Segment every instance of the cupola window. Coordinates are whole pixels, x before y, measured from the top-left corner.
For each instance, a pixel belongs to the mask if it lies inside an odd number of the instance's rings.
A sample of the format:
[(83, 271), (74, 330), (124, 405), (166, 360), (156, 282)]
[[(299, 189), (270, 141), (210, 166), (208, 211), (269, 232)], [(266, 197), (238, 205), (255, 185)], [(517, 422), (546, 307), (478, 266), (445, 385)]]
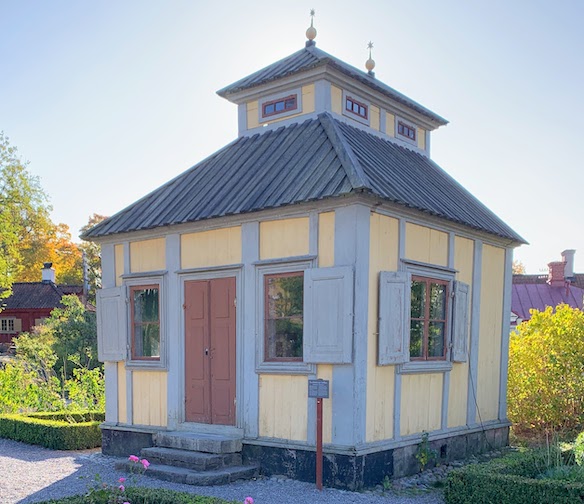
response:
[(399, 135), (403, 136), (412, 141), (416, 141), (416, 128), (405, 123), (401, 121), (399, 121), (397, 130)]
[(345, 102), (346, 106), (345, 107), (347, 111), (357, 115), (364, 119), (368, 119), (368, 106), (360, 102), (349, 96), (346, 96)]
[(276, 100), (266, 102), (262, 104), (262, 117), (267, 117), (295, 110), (298, 108), (298, 104), (297, 95), (293, 94)]

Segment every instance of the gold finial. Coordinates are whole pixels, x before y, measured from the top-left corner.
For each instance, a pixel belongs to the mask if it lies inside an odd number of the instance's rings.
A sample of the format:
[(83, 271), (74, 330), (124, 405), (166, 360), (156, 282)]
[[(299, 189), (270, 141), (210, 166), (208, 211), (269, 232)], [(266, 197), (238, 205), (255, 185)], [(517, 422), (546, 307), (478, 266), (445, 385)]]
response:
[(372, 53), (373, 43), (370, 41), (367, 46), (369, 50), (369, 58), (366, 62), (365, 65), (368, 72), (371, 76), (375, 76), (374, 75), (373, 69), (375, 68), (375, 62), (372, 58), (371, 53)]
[(313, 20), (315, 15), (315, 11), (316, 10), (312, 9), (310, 10), (311, 22), (310, 27), (307, 29), (306, 34), (307, 39), (306, 46), (316, 45), (315, 44), (314, 40), (317, 34), (317, 32), (313, 25)]

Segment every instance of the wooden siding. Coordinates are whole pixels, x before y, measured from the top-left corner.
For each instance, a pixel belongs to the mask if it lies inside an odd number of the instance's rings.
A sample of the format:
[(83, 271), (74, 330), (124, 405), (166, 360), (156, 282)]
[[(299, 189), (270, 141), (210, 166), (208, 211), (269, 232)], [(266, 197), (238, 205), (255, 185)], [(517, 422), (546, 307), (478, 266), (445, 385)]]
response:
[[(467, 362), (459, 363), (453, 363), (453, 367), (450, 375), (450, 381), (447, 424), (448, 428), (453, 427), (464, 426), (466, 422), (468, 390), (468, 380), (469, 364), (467, 359)], [(469, 285), (472, 291), (473, 264), (474, 258), (474, 241), (456, 235), (454, 249), (454, 268), (458, 271), (456, 275), (456, 279)], [(467, 347), (468, 349), (471, 341), (467, 341)], [(469, 328), (471, 319), (469, 316)]]
[(386, 134), (392, 137), (395, 137), (395, 117), (393, 114), (386, 112)]
[[(325, 364), (319, 364), (317, 367), (317, 378), (327, 380), (329, 381), (329, 399), (323, 400), (323, 443), (331, 443), (332, 439), (332, 402), (333, 386), (333, 365)], [(313, 398), (311, 401), (315, 401)]]
[(166, 266), (165, 255), (165, 238), (157, 238), (155, 239), (133, 242), (130, 243), (130, 271), (133, 273), (164, 270)]
[(159, 371), (133, 371), (132, 375), (133, 405), (133, 423), (137, 425), (166, 426), (167, 422), (167, 373)]
[(259, 106), (257, 100), (246, 103), (247, 121), (247, 129), (251, 129), (259, 127), (259, 114), (258, 110)]
[(394, 409), (394, 390), (395, 366), (377, 366), (378, 312), (379, 271), (396, 271), (398, 267), (398, 243), (399, 223), (397, 219), (372, 213), (370, 221), (369, 293), (368, 322), (368, 345), (367, 368), (368, 385), (367, 390), (366, 439), (367, 442), (393, 438), (394, 433), (393, 417)]
[(420, 149), (425, 150), (426, 146), (426, 131), (423, 129), (418, 127), (417, 130), (417, 144)]
[(181, 235), (181, 269), (208, 267), (241, 263), (241, 226)]
[(306, 255), (309, 253), (309, 217), (298, 218), (270, 221), (265, 221), (260, 223), (260, 259), (270, 259), (297, 256)]
[(117, 366), (118, 370), (118, 389), (117, 393), (118, 409), (118, 423), (127, 423), (127, 385), (125, 363), (123, 362), (118, 362)]
[(448, 234), (431, 228), (410, 223), (406, 223), (406, 241), (405, 254), (407, 259), (443, 266), (447, 266), (448, 262)]
[(495, 246), (483, 245), (481, 286), (479, 344), (477, 382), (477, 397), (479, 418), (482, 422), (498, 419), (501, 347), (502, 309), (504, 282), (505, 258), (505, 250)]
[(307, 422), (308, 384), (306, 376), (292, 376), (270, 375), (260, 375), (259, 412), (259, 436), (288, 440), (307, 441)]
[(116, 286), (122, 286), (122, 276), (124, 273), (124, 244), (117, 244), (114, 248), (115, 272), (115, 276)]
[(342, 96), (342, 90), (336, 86), (331, 85), (331, 108), (334, 113), (338, 114), (342, 114), (343, 109)]
[(423, 431), (429, 432), (440, 429), (441, 423), (441, 409), (442, 399), (443, 377), (443, 373), (435, 373), (431, 374), (402, 375), (402, 381), (401, 404), (401, 435), (404, 436), (419, 433)]
[(318, 263), (319, 267), (330, 267), (334, 266), (334, 236), (335, 216), (334, 212), (319, 213), (318, 251)]
[(380, 110), (378, 107), (371, 105), (369, 110), (370, 126), (373, 129), (379, 131), (380, 129)]

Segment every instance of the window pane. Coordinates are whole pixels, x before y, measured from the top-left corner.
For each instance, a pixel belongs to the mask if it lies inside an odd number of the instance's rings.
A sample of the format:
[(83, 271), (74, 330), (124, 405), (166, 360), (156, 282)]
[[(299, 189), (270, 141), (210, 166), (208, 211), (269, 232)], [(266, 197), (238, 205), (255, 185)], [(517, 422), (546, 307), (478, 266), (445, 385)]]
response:
[(134, 323), (134, 332), (135, 356), (140, 357), (159, 357), (160, 355), (159, 347), (160, 337), (158, 324), (140, 324)]
[(158, 293), (158, 288), (149, 288), (151, 289), (135, 290), (134, 293), (134, 322), (158, 322), (159, 318)]
[(269, 115), (269, 114), (273, 114), (275, 110), (274, 105), (275, 104), (268, 104), (270, 105), (266, 105), (264, 109), (264, 114)]
[(424, 322), (412, 320), (411, 322), (410, 339), (410, 358), (418, 358), (423, 356), (423, 343)]
[(132, 290), (133, 306), (132, 314), (133, 318), (132, 322), (133, 326), (132, 355), (133, 358), (153, 357), (156, 358), (160, 357), (160, 329), (159, 306), (159, 289), (156, 287), (148, 287), (146, 288), (136, 288)]
[(287, 100), (286, 99), (285, 106), (286, 110), (289, 110), (295, 108), (296, 102), (295, 98), (291, 98)]
[(275, 104), (275, 109), (278, 113), (279, 112), (284, 110), (284, 101), (280, 101)]
[(346, 102), (346, 109), (348, 110), (352, 110), (352, 101), (349, 99), (347, 99)]
[(303, 327), (303, 273), (292, 276), (266, 276), (266, 318), (266, 359), (302, 359)]
[(443, 357), (444, 355), (444, 336), (445, 322), (430, 322), (429, 325), (428, 348), (428, 358)]
[(411, 318), (423, 318), (425, 312), (426, 290), (426, 282), (412, 281), (411, 294)]
[(430, 319), (439, 320), (446, 320), (445, 306), (446, 308), (446, 285), (442, 284), (435, 283), (431, 283), (430, 286), (431, 293), (430, 294)]

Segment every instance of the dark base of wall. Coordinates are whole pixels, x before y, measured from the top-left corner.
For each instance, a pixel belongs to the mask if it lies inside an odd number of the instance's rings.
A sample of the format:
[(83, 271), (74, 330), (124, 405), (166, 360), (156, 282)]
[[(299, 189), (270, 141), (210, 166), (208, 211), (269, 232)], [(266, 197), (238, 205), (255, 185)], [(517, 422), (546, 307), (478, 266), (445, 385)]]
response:
[(153, 446), (153, 434), (141, 432), (127, 431), (102, 428), (102, 453), (106, 455), (122, 457), (127, 457), (131, 455), (139, 455), (141, 449)]
[[(419, 471), (419, 464), (415, 457), (419, 442), (407, 446), (358, 456), (325, 453), (323, 459), (323, 482), (324, 486), (354, 490), (358, 490), (380, 484), (386, 476), (393, 478), (414, 474)], [(261, 466), (262, 473), (268, 476), (279, 474), (302, 481), (315, 482), (315, 452), (311, 451), (264, 446), (246, 444), (244, 439), (243, 452), (244, 462), (258, 462)], [(464, 458), (508, 445), (509, 427), (502, 427), (474, 433), (430, 441), (430, 447), (439, 455), (437, 462), (442, 463)]]

